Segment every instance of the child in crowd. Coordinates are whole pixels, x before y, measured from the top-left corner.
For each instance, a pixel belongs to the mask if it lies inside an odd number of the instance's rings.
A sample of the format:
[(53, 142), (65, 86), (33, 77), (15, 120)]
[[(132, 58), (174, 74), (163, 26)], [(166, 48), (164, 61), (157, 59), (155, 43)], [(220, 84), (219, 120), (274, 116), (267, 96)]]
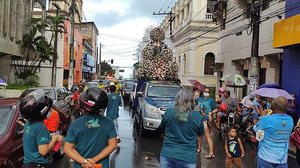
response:
[(225, 140), (225, 151), (227, 156), (226, 163), (226, 168), (232, 168), (234, 164), (237, 168), (242, 168), (241, 160), (244, 156), (244, 148), (240, 138), (237, 137), (236, 128), (232, 127), (228, 129), (229, 130), (227, 138)]

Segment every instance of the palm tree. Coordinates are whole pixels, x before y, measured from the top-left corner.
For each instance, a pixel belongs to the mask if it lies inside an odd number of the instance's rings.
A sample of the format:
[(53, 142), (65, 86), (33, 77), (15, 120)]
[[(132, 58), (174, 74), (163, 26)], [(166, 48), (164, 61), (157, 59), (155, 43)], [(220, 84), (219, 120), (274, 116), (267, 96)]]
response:
[(52, 33), (51, 39), (50, 42), (51, 45), (53, 41), (54, 43), (54, 54), (52, 60), (53, 58), (52, 71), (52, 76), (51, 85), (54, 86), (56, 85), (56, 70), (58, 54), (57, 53), (57, 46), (58, 34), (59, 32), (62, 37), (62, 32), (63, 34), (65, 30), (64, 23), (65, 17), (61, 15), (58, 14), (58, 9), (56, 15), (57, 16), (48, 16), (47, 19), (50, 23), (50, 30)]

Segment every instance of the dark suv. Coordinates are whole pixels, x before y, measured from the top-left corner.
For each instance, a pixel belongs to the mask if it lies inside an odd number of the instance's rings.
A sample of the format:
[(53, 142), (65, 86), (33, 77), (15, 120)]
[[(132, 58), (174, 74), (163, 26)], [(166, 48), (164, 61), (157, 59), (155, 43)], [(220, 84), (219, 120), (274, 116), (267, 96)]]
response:
[(18, 107), (19, 99), (15, 98), (7, 98), (5, 99), (0, 99), (0, 168), (13, 168), (20, 167), (22, 166), (23, 156), (23, 139), (22, 141), (23, 133), (23, 126), (17, 122), (19, 117), (19, 112)]

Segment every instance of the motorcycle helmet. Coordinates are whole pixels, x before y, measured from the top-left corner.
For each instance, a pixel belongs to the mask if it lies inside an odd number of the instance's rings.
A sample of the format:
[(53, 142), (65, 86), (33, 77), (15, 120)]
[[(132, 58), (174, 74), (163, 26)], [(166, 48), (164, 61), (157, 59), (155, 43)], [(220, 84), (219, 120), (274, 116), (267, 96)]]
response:
[(87, 89), (85, 92), (81, 93), (80, 98), (80, 104), (83, 109), (89, 113), (93, 114), (97, 114), (99, 113), (106, 108), (108, 103), (108, 99), (107, 95), (104, 91), (99, 88), (95, 87), (94, 87)]
[(37, 120), (45, 118), (47, 115), (52, 106), (53, 102), (53, 100), (49, 97), (45, 95), (43, 90), (39, 89), (29, 92), (29, 93), (23, 97), (20, 103), (20, 112), (22, 116), (26, 119), (31, 120)]
[(226, 113), (228, 108), (228, 107), (226, 103), (221, 103), (219, 106), (219, 110), (222, 112)]

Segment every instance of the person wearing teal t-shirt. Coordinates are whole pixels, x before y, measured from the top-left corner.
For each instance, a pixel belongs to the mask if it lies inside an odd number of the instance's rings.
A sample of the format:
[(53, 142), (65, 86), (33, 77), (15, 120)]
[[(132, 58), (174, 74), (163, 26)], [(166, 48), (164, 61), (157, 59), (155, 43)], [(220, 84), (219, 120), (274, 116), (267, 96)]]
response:
[(23, 97), (20, 103), (20, 113), (28, 122), (25, 123), (24, 128), (23, 144), (24, 156), (23, 164), (22, 168), (42, 167), (46, 168), (50, 168), (52, 163), (49, 156), (51, 149), (57, 141), (62, 141), (62, 137), (59, 135), (53, 135), (50, 138), (50, 134), (47, 129), (43, 122), (47, 115), (53, 103), (52, 99), (44, 95), (44, 92), (39, 89), (29, 93)]
[(191, 168), (196, 168), (197, 156), (197, 145), (196, 141), (198, 136), (204, 134), (204, 128), (200, 113), (194, 110), (194, 104), (193, 93), (189, 90), (183, 89), (179, 91), (175, 99), (175, 109), (168, 109), (165, 113), (160, 124), (159, 128), (163, 130), (165, 134), (163, 143), (160, 155), (160, 164), (161, 168), (179, 167), (182, 168), (188, 167)]
[(82, 110), (84, 110), (84, 115), (74, 121), (69, 128), (65, 140), (64, 150), (66, 155), (75, 161), (74, 168), (89, 167), (94, 167), (97, 165), (102, 165), (102, 168), (109, 168), (109, 157), (110, 153), (114, 151), (117, 146), (116, 133), (114, 125), (111, 119), (108, 118), (101, 115), (100, 114), (107, 106), (108, 101), (107, 94), (102, 90), (96, 87), (88, 89), (80, 95), (80, 103)]
[[(200, 111), (203, 117), (203, 122), (205, 130), (205, 136), (207, 140), (209, 148), (209, 154), (206, 155), (205, 158), (210, 159), (215, 157), (214, 155), (213, 144), (211, 136), (211, 132), (209, 127), (208, 124), (212, 119), (211, 114), (217, 112), (217, 107), (215, 102), (213, 98), (210, 97), (210, 92), (209, 88), (205, 88), (203, 92), (203, 97), (199, 97), (197, 100), (200, 105)], [(202, 142), (202, 138), (201, 137), (199, 141), (198, 139), (198, 147), (200, 150), (201, 151)]]
[(118, 135), (119, 135), (118, 130), (118, 124), (119, 110), (119, 106), (123, 104), (122, 103), (121, 97), (119, 93), (116, 93), (116, 86), (114, 85), (109, 86), (110, 92), (108, 95), (108, 106), (106, 112), (106, 117), (107, 117), (113, 120), (114, 125), (117, 133), (117, 142), (120, 143), (121, 141)]

